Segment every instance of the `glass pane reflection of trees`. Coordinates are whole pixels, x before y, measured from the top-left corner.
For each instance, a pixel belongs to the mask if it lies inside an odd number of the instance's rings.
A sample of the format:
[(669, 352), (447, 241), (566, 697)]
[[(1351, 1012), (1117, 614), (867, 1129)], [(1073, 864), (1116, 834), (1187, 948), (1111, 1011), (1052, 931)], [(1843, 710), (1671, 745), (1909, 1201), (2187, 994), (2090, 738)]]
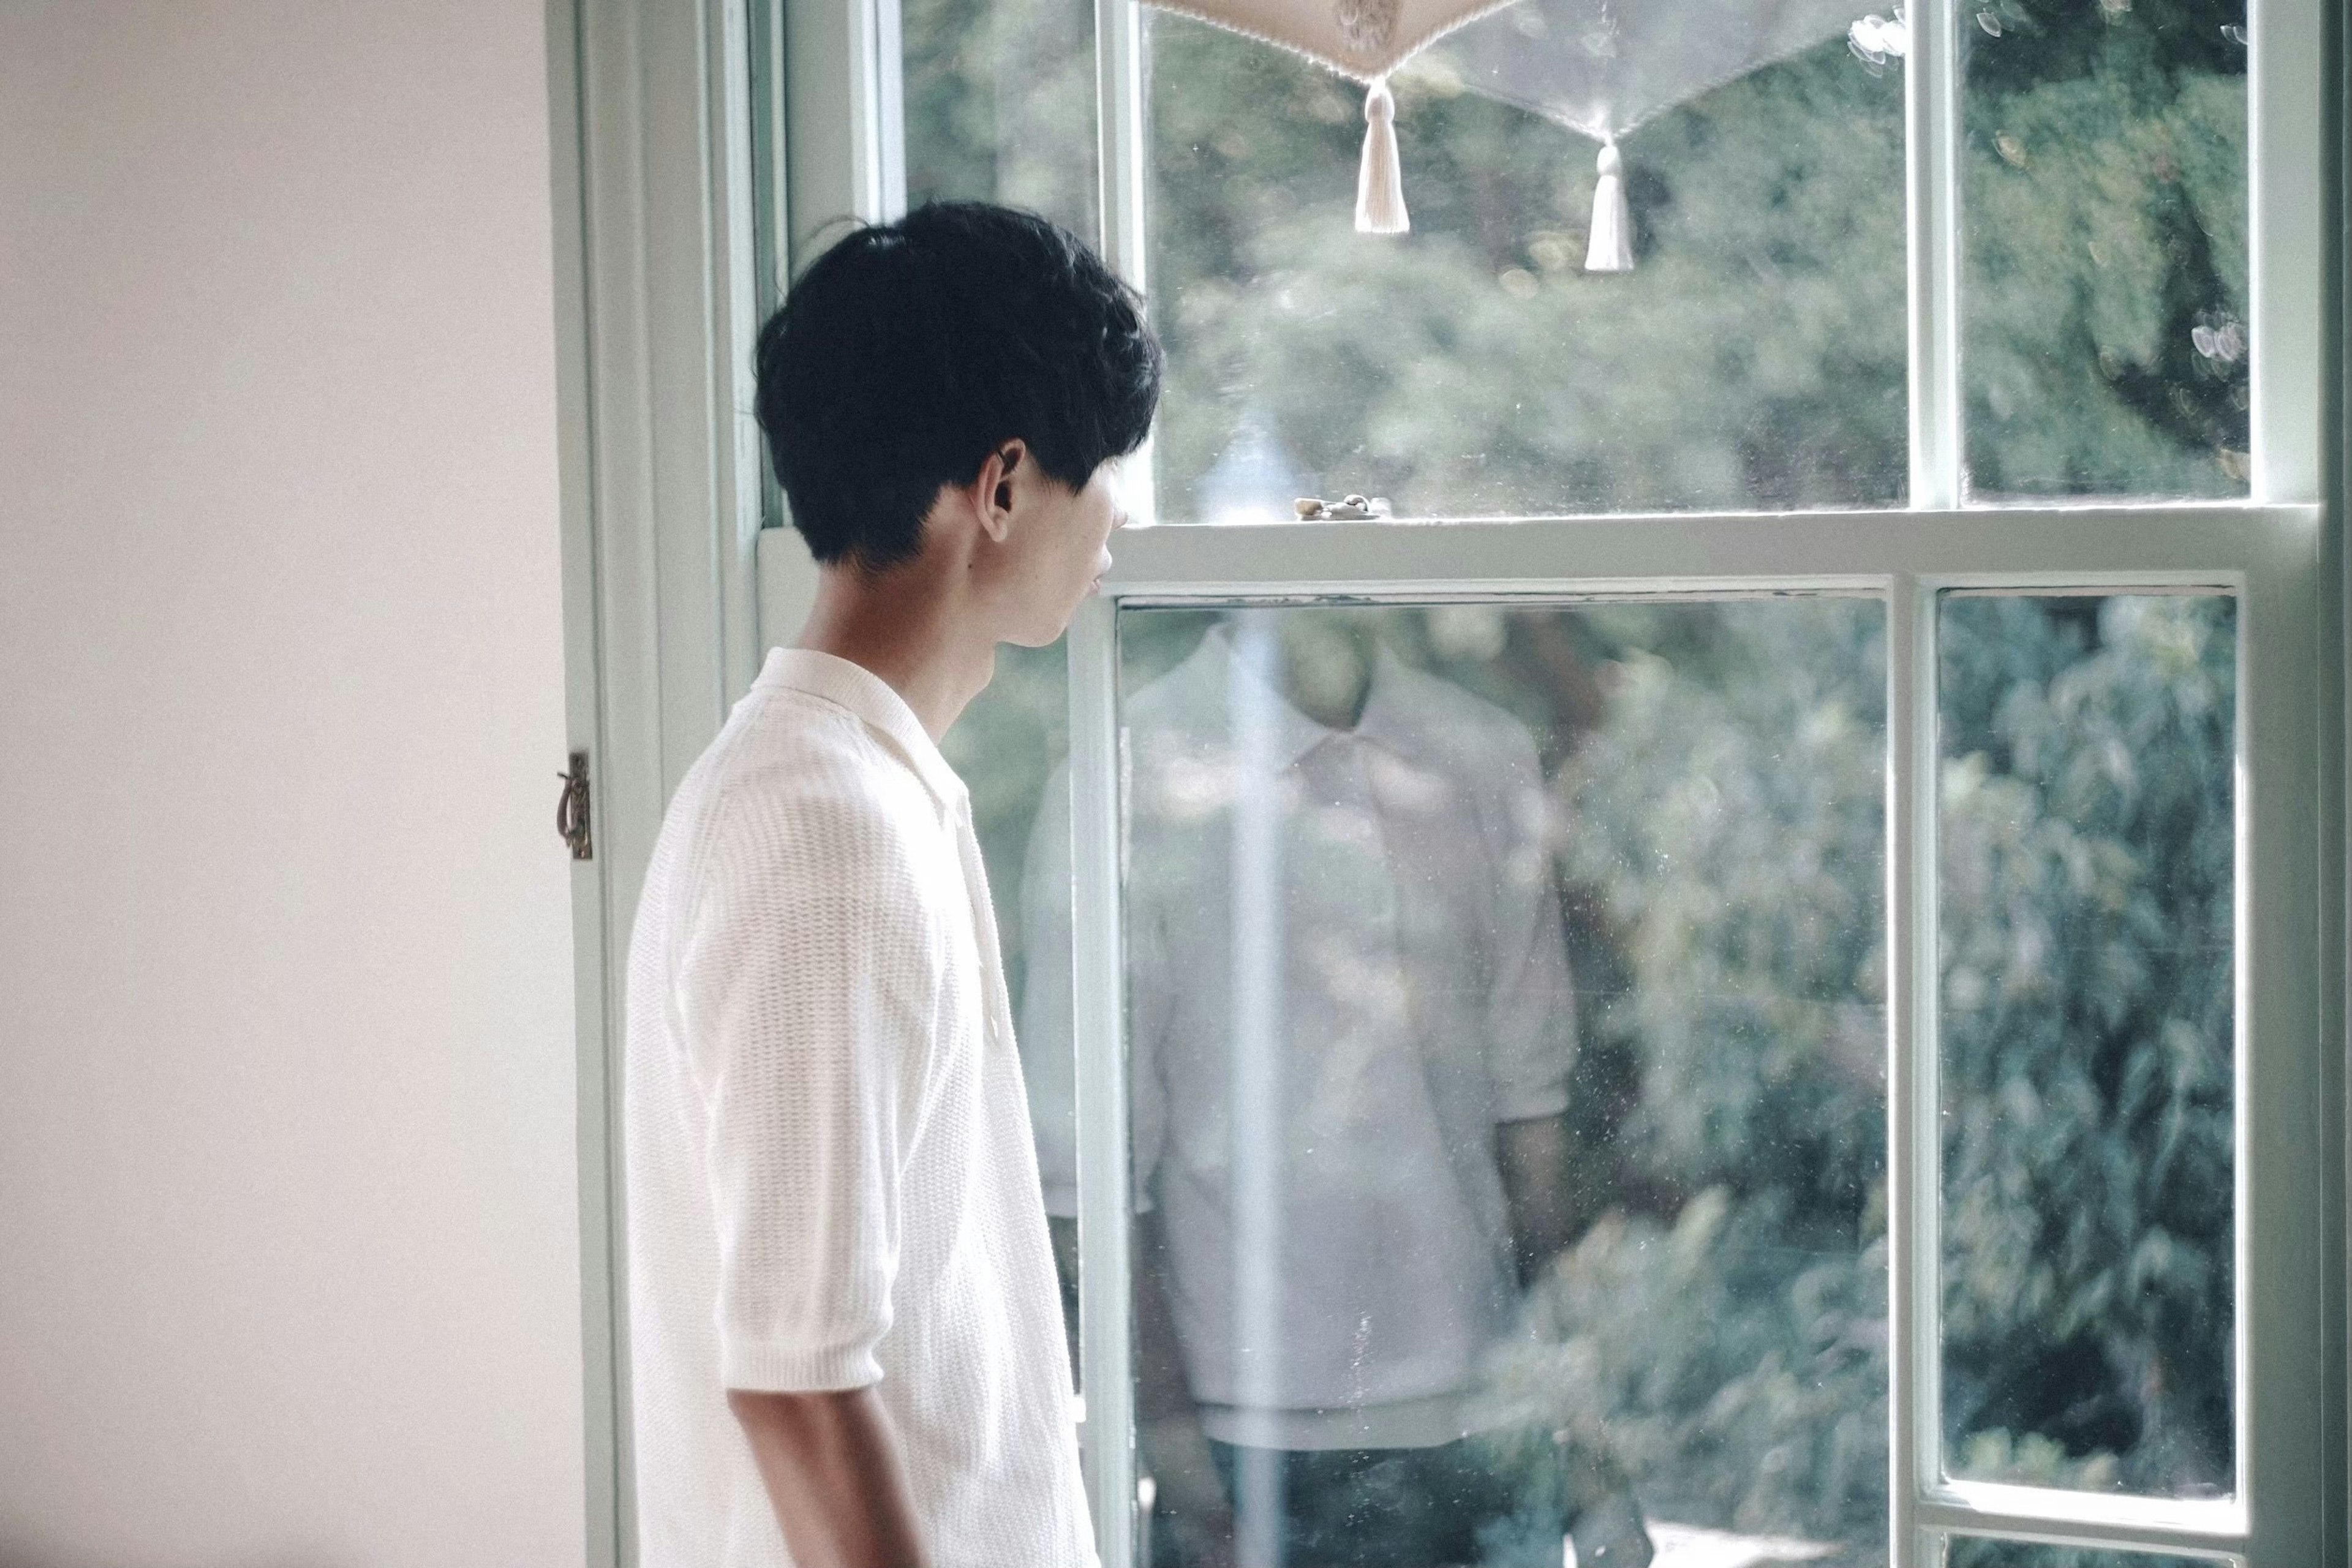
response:
[(1981, 1538), (1956, 1538), (1949, 1542), (1945, 1556), (1945, 1568), (2213, 1568), (2221, 1560), (2042, 1544)]
[(2125, 595), (2080, 598), (1947, 597), (1940, 610), (1943, 1299), (1946, 1469), (1958, 1477), (2177, 1496), (2227, 1495), (2233, 1483), (2233, 946), (2236, 602), (2224, 595)]
[(1970, 488), (1986, 498), (2122, 493), (2243, 497), (2249, 487), (2248, 6), (2245, 0), (1970, 0), (1958, 8), (1963, 57), (1963, 367)]
[(1902, 505), (1906, 493), (1902, 73), (1853, 58), (1842, 37), (1706, 94), (1639, 129), (1622, 148), (1636, 262), (1631, 273), (1585, 272), (1596, 144), (1521, 109), (1478, 96), (1439, 51), (1408, 63), (1392, 80), (1412, 233), (1382, 237), (1351, 231), (1363, 89), (1283, 52), (1173, 15), (1150, 13), (1150, 288), (1171, 369), (1159, 457), (1162, 521), (1212, 522), (1286, 512), (1294, 495), (1385, 494), (1402, 516)]

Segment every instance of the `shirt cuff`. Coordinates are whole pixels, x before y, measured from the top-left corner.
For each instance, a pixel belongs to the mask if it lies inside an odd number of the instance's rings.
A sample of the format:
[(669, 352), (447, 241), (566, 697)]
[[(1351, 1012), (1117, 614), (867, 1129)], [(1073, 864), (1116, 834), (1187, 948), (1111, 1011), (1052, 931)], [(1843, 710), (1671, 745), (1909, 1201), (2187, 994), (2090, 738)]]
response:
[(793, 1393), (839, 1391), (861, 1387), (878, 1382), (884, 1373), (870, 1346), (815, 1350), (722, 1337), (720, 1351), (721, 1383), (726, 1388), (757, 1392)]

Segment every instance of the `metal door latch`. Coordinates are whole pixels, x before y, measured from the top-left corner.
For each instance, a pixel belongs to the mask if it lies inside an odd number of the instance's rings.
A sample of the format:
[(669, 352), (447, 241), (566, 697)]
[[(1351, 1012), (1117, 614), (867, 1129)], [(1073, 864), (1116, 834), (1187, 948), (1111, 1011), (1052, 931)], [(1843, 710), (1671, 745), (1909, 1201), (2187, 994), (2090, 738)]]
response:
[(588, 754), (584, 752), (571, 752), (569, 770), (558, 775), (564, 784), (556, 816), (557, 830), (570, 847), (572, 858), (583, 862), (593, 858)]

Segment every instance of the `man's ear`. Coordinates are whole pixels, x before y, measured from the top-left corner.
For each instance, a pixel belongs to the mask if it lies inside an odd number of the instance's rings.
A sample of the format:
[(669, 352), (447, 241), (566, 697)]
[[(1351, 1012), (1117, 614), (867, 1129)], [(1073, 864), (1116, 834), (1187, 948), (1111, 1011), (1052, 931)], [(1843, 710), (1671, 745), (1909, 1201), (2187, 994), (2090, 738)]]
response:
[(1025, 443), (1017, 438), (1002, 443), (984, 461), (976, 486), (977, 510), (982, 527), (992, 540), (1003, 542), (1009, 534), (1013, 500), (1013, 476), (1027, 459)]

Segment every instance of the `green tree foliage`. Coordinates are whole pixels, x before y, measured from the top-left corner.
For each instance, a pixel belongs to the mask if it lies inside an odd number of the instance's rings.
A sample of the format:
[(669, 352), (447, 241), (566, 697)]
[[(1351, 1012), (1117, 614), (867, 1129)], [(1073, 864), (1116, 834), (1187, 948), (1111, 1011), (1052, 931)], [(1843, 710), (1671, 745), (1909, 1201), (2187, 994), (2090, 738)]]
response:
[(1985, 492), (2244, 494), (2248, 440), (2245, 29), (2244, 0), (1991, 0), (1965, 26), (1965, 371), (1971, 479)]
[(1956, 1472), (2158, 1492), (2226, 1493), (2231, 1479), (2232, 986), (2234, 604), (2226, 598), (2126, 596), (2098, 600), (1955, 599), (1945, 608), (1942, 918), (1947, 1423)]

